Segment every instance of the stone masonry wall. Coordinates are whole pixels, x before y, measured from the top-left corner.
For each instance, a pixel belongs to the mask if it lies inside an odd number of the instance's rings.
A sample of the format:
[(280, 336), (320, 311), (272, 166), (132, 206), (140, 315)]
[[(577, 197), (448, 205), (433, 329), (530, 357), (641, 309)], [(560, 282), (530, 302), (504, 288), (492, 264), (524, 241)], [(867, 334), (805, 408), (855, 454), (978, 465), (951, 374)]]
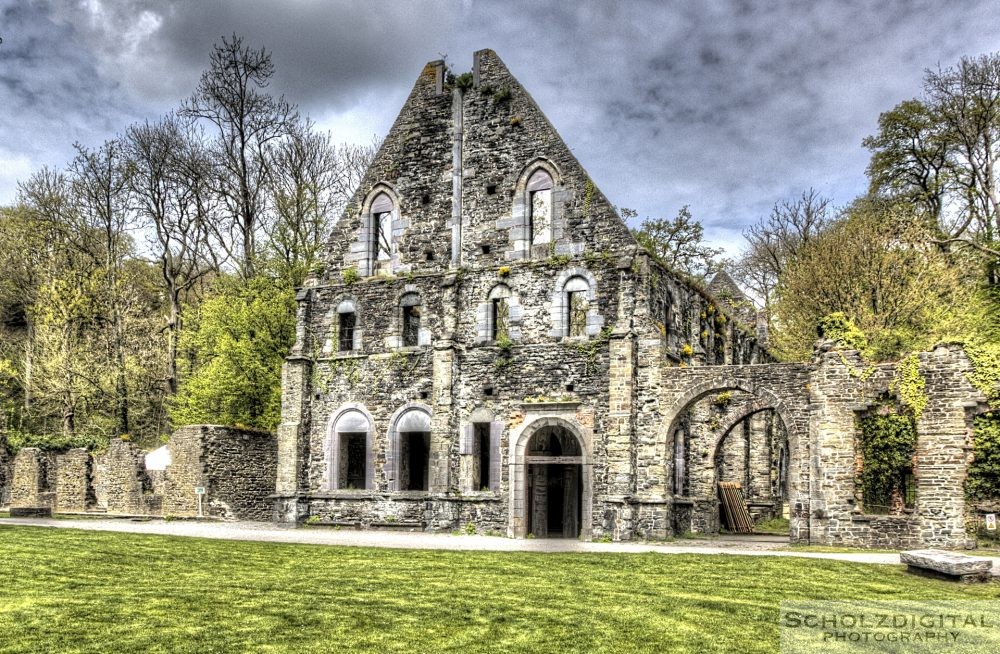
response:
[(164, 515), (183, 516), (196, 516), (198, 512), (198, 497), (195, 491), (198, 486), (205, 489), (202, 509), (204, 515), (229, 519), (252, 520), (270, 520), (273, 512), (273, 504), (270, 498), (275, 489), (277, 449), (275, 437), (269, 433), (210, 425), (197, 425), (178, 428), (168, 443), (172, 461), (165, 471), (163, 510)]
[(114, 438), (110, 441), (105, 458), (106, 472), (105, 480), (107, 503), (107, 512), (112, 514), (143, 515), (150, 513), (150, 507), (145, 493), (148, 482), (145, 475), (144, 452), (133, 443)]
[(857, 502), (857, 418), (886, 395), (897, 399), (898, 375), (895, 365), (867, 366), (855, 352), (831, 350), (828, 345), (818, 353), (818, 365), (810, 386), (814, 407), (811, 436), (820, 455), (818, 463), (824, 483), (816, 488), (815, 498), (814, 542), (865, 547), (961, 547), (965, 542), (964, 486), (971, 443), (970, 415), (984, 406), (985, 399), (968, 381), (970, 364), (959, 346), (939, 345), (933, 351), (919, 354), (919, 373), (925, 384), (924, 392), (927, 403), (916, 424), (917, 442), (914, 470), (916, 481), (916, 499), (914, 508), (899, 515), (870, 515)]
[(91, 503), (92, 494), (91, 489), (91, 454), (85, 449), (78, 448), (69, 450), (66, 454), (55, 455), (56, 478), (54, 512), (85, 512)]
[(54, 463), (51, 456), (37, 448), (22, 448), (14, 458), (10, 497), (10, 507), (47, 507), (51, 508), (54, 497), (52, 490), (54, 473)]

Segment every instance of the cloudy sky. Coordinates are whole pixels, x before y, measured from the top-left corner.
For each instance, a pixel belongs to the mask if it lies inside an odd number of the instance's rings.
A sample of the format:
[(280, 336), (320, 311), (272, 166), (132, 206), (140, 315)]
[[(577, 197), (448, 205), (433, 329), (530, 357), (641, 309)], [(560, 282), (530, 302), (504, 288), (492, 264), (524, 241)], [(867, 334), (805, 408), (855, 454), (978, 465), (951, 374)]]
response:
[(271, 51), (278, 72), (272, 86), (342, 141), (365, 143), (387, 131), (424, 63), (444, 56), (457, 73), (470, 69), (473, 50), (494, 48), (541, 106), (610, 201), (650, 216), (671, 216), (687, 203), (715, 242), (737, 251), (743, 227), (766, 214), (774, 203), (813, 187), (842, 205), (864, 190), (867, 155), (860, 140), (874, 131), (879, 114), (904, 99), (918, 95), (924, 68), (953, 65), (960, 57), (1000, 50), (1000, 5), (994, 0), (909, 1), (761, 0), (548, 1), (544, 0), (286, 0), (279, 2), (240, 0), (0, 0), (0, 204), (15, 201), (17, 182), (42, 165), (62, 166), (70, 159), (74, 140), (93, 147), (133, 123), (176, 107), (194, 88), (214, 42), (235, 32)]

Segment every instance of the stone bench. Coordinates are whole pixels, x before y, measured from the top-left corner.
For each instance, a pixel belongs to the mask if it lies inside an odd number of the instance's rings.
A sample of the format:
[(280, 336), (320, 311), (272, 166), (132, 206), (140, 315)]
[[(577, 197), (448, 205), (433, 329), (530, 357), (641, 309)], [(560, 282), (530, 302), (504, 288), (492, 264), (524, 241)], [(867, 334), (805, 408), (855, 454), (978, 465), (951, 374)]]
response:
[(941, 550), (928, 549), (900, 552), (900, 562), (906, 564), (909, 572), (960, 581), (966, 583), (988, 581), (992, 575), (993, 560), (989, 558), (968, 556), (963, 554)]

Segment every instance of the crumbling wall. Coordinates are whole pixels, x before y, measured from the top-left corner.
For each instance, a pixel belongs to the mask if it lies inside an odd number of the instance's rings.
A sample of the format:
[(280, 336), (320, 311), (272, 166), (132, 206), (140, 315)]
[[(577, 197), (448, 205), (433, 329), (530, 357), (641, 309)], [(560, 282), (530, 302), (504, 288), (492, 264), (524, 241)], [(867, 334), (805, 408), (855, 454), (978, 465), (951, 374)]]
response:
[(91, 458), (90, 454), (86, 449), (78, 448), (55, 456), (56, 481), (55, 486), (55, 498), (53, 512), (84, 512), (92, 502), (93, 495), (92, 491)]
[(271, 433), (218, 426), (196, 425), (177, 429), (168, 443), (172, 461), (165, 471), (163, 514), (178, 516), (196, 516), (198, 512), (198, 496), (195, 489), (200, 487), (206, 490), (202, 500), (202, 515), (241, 520), (269, 520), (274, 512), (271, 498), (275, 490), (277, 463), (277, 442)]
[(817, 352), (818, 363), (810, 384), (813, 408), (811, 432), (819, 453), (817, 472), (823, 476), (814, 499), (813, 543), (870, 547), (962, 547), (966, 541), (964, 484), (968, 469), (968, 454), (971, 443), (970, 415), (985, 405), (985, 397), (968, 381), (971, 365), (960, 346), (943, 344), (918, 355), (918, 371), (923, 387), (916, 387), (916, 396), (926, 403), (917, 413), (916, 427), (917, 439), (913, 473), (916, 481), (916, 498), (914, 506), (895, 515), (872, 515), (858, 501), (857, 481), (860, 463), (857, 450), (858, 417), (873, 407), (884, 395), (900, 401), (900, 366), (889, 364), (867, 365), (856, 352), (831, 349), (829, 343)]
[(133, 443), (113, 438), (109, 445), (106, 457), (106, 467), (105, 482), (108, 514), (144, 515), (150, 513), (150, 505), (147, 501), (146, 490), (148, 483), (146, 479), (144, 463), (144, 452)]
[(52, 507), (54, 502), (55, 471), (54, 456), (37, 448), (21, 448), (14, 460), (11, 487), (11, 507), (26, 508), (33, 508)]

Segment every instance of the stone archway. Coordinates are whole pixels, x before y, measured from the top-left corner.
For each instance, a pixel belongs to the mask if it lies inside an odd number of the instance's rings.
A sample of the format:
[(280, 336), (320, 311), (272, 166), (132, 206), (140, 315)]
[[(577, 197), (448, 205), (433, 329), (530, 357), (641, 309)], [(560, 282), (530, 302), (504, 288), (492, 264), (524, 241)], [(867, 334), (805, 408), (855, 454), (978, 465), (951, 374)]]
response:
[(523, 538), (530, 534), (543, 537), (560, 537), (590, 539), (591, 533), (593, 497), (592, 459), (587, 442), (580, 428), (568, 419), (544, 416), (535, 420), (524, 427), (513, 443), (510, 467), (511, 490), (509, 536)]
[[(762, 365), (700, 370), (689, 373), (691, 383), (675, 395), (666, 414), (668, 454), (674, 462), (674, 529), (679, 532), (690, 531), (713, 533), (717, 531), (719, 513), (714, 463), (715, 456), (726, 435), (749, 418), (765, 411), (772, 411), (787, 433), (786, 450), (787, 464), (782, 474), (787, 475), (787, 483), (791, 534), (797, 540), (808, 539), (810, 517), (809, 500), (808, 442), (809, 438), (807, 369), (777, 365)], [(735, 400), (728, 411), (718, 412), (710, 428), (706, 420), (692, 430), (689, 411), (700, 405), (704, 407), (715, 398), (731, 393)], [(692, 467), (698, 471), (692, 477)], [(690, 475), (682, 479), (677, 475)]]
[[(787, 461), (788, 439), (787, 428), (779, 413), (759, 400), (755, 400), (733, 412), (717, 431), (718, 435), (710, 449), (709, 464), (702, 472), (710, 476), (709, 485), (718, 489), (720, 482), (734, 482), (739, 484), (749, 512), (755, 524), (786, 516)], [(721, 503), (718, 509), (718, 525), (733, 529)]]

